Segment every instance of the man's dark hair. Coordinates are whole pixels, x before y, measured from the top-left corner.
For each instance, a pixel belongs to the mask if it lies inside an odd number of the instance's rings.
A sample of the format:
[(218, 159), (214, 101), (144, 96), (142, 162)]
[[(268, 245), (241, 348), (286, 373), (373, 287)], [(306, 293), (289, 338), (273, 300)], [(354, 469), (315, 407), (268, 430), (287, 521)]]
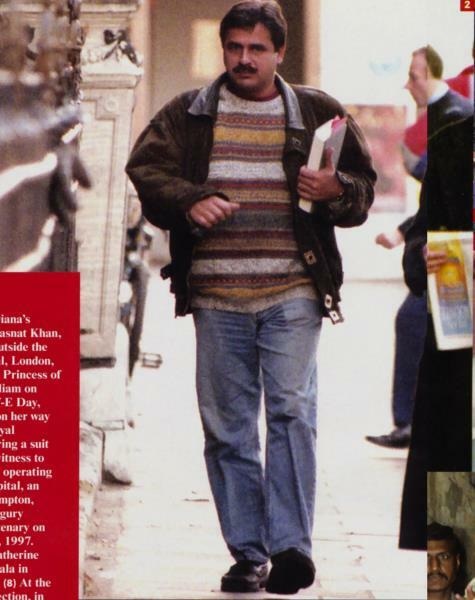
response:
[(422, 54), (425, 58), (427, 63), (428, 68), (432, 76), (436, 79), (441, 79), (443, 74), (443, 62), (441, 57), (431, 45), (427, 45), (418, 49), (413, 52), (413, 56), (418, 54)]
[(434, 521), (427, 526), (427, 540), (437, 540), (435, 541), (447, 540), (451, 542), (453, 551), (456, 554), (460, 554), (463, 550), (463, 546), (461, 542), (455, 533), (452, 527), (444, 525)]
[(234, 5), (223, 18), (220, 27), (220, 38), (223, 45), (228, 31), (233, 28), (248, 29), (252, 29), (259, 23), (265, 26), (269, 31), (276, 52), (285, 45), (287, 32), (287, 23), (281, 9), (280, 5), (274, 0), (245, 0)]
[(460, 539), (455, 533), (453, 528), (436, 522), (431, 522), (427, 527), (427, 541), (447, 541), (451, 543), (452, 552), (460, 557), (460, 565), (453, 586), (453, 591), (456, 593), (463, 594), (468, 579), (466, 571), (466, 556), (465, 549)]

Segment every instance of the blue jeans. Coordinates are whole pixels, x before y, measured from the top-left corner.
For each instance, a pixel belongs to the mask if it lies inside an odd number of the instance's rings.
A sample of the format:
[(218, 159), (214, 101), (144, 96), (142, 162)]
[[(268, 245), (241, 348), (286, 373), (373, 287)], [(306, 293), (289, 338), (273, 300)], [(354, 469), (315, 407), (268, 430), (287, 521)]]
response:
[(392, 397), (392, 407), (394, 423), (397, 427), (402, 427), (411, 423), (420, 361), (422, 356), (426, 334), (427, 312), (427, 299), (425, 295), (420, 297), (409, 292), (399, 309), (396, 318), (396, 339), (394, 369)]
[[(321, 314), (316, 302), (308, 299), (294, 299), (254, 314), (202, 309), (194, 309), (197, 344), (197, 388), (199, 407), (205, 435), (205, 458), (210, 482), (224, 539), (234, 559), (266, 562), (269, 556), (294, 546), (310, 556), (316, 484), (316, 402), (317, 398), (316, 353), (321, 326)], [(265, 468), (261, 464), (258, 425), (262, 387), (263, 388), (267, 429)]]

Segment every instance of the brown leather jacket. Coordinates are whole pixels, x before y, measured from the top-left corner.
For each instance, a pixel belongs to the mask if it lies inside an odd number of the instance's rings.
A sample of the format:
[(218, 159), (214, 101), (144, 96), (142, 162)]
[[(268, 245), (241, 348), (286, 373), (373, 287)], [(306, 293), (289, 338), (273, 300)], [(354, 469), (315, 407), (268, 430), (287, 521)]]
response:
[[(186, 213), (195, 202), (212, 195), (223, 195), (219, 190), (207, 184), (209, 161), (213, 143), (213, 126), (217, 112), (219, 89), (226, 79), (225, 73), (208, 87), (188, 92), (175, 98), (157, 113), (135, 143), (126, 170), (138, 193), (145, 217), (153, 224), (170, 232), (170, 250), (172, 261), (162, 271), (163, 277), (171, 277), (171, 290), (176, 296), (176, 315), (183, 315), (190, 311), (188, 279), (196, 233), (186, 217)], [(277, 75), (277, 84), (283, 98), (286, 112), (286, 139), (283, 156), (283, 165), (287, 178), (294, 209), (294, 231), (303, 262), (307, 267), (317, 291), (323, 313), (334, 322), (343, 320), (338, 305), (340, 299), (339, 290), (343, 280), (342, 264), (334, 233), (334, 226), (349, 227), (360, 225), (365, 221), (374, 196), (373, 188), (376, 177), (364, 139), (356, 123), (349, 117), (349, 124), (339, 162), (337, 174), (345, 189), (343, 199), (318, 202), (312, 215), (298, 208), (297, 179), (300, 167), (306, 164), (314, 129), (336, 115), (342, 116), (346, 113), (338, 102), (323, 92), (309, 87), (290, 85)]]

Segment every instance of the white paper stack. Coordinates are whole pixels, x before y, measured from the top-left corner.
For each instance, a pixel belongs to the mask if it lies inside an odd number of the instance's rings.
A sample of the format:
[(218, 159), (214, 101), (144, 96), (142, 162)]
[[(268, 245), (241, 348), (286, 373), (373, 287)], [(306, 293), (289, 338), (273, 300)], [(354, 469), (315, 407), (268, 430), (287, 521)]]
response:
[[(333, 164), (337, 167), (347, 127), (346, 117), (336, 117), (321, 125), (315, 130), (309, 155), (307, 165), (308, 169), (319, 170), (322, 166), (324, 152), (330, 147), (333, 151), (332, 156)], [(308, 201), (309, 200), (299, 199), (299, 207), (306, 212), (312, 212), (314, 202)]]

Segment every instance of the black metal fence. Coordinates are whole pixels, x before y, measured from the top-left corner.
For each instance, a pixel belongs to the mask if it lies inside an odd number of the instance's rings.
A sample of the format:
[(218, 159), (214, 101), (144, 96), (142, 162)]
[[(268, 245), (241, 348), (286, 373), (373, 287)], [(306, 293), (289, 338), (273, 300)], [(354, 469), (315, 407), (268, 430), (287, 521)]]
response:
[(0, 4), (0, 270), (17, 271), (44, 270), (74, 270), (76, 266), (76, 248), (74, 236), (75, 186), (89, 186), (89, 179), (78, 154), (81, 125), (80, 100), (80, 54), (85, 35), (79, 21), (80, 0), (51, 0), (47, 2), (37, 2), (37, 14), (29, 15), (16, 10), (14, 2), (2, 0)]

